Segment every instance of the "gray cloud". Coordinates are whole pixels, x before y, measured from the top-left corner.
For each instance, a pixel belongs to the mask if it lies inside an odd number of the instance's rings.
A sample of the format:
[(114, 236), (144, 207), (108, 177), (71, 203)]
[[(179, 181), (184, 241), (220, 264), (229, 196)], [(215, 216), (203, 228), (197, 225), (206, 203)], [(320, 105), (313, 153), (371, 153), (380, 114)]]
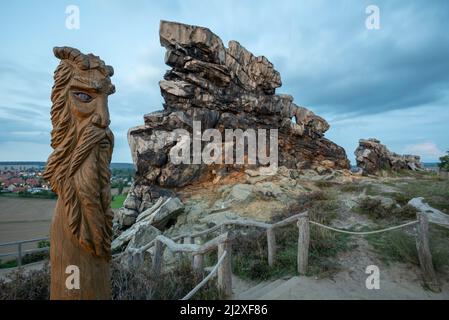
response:
[[(5, 11), (0, 9), (0, 17), (11, 30), (8, 34), (9, 51), (0, 52), (0, 143), (21, 146), (27, 143), (37, 150), (42, 146), (40, 156), (48, 151), (50, 126), (49, 117), (52, 74), (57, 62), (51, 53), (51, 45), (67, 44), (98, 54), (115, 68), (114, 82), (117, 88), (116, 94), (110, 97), (111, 124), (116, 136), (116, 148), (113, 161), (131, 161), (126, 135), (128, 128), (143, 124), (143, 114), (163, 108), (158, 83), (167, 68), (163, 63), (164, 51), (159, 45), (157, 32), (159, 19), (164, 19), (205, 26), (222, 38), (225, 44), (230, 40), (236, 40), (256, 55), (265, 55), (281, 73), (283, 85), (277, 92), (292, 94), (297, 104), (306, 106), (330, 121), (331, 128), (326, 136), (345, 147), (350, 158), (359, 138), (377, 136), (395, 151), (412, 150), (425, 150), (426, 146), (435, 145), (436, 150), (444, 150), (449, 147), (449, 129), (447, 123), (449, 97), (449, 1), (412, 1), (404, 2), (355, 0), (342, 2), (297, 0), (273, 1), (212, 0), (207, 2), (198, 0), (180, 0), (157, 3), (136, 0), (133, 4), (107, 0), (88, 2), (79, 0), (82, 22), (80, 31), (68, 31), (63, 28), (64, 7), (46, 4), (44, 12), (41, 6), (9, 4)], [(13, 24), (2, 12), (19, 15), (22, 20), (29, 14), (49, 12), (49, 18), (39, 24), (38, 34), (46, 36), (35, 42), (35, 34)], [(367, 30), (365, 26), (365, 9), (370, 3), (380, 7), (381, 30)], [(92, 30), (105, 36), (92, 42)], [(11, 157), (1, 151), (0, 160)], [(20, 150), (15, 150), (14, 156), (20, 155)], [(59, 14), (63, 15), (60, 22), (56, 18)], [(11, 37), (14, 28), (18, 31)]]

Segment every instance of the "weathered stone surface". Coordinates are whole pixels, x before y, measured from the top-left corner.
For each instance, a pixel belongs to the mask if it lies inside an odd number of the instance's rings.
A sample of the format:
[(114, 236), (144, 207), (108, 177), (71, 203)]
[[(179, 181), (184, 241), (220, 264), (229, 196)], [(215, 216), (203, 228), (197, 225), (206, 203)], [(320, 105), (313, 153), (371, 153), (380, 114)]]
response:
[(206, 28), (165, 21), (160, 23), (160, 42), (166, 49), (165, 63), (173, 68), (167, 71), (160, 83), (161, 93), (165, 101), (164, 110), (151, 113), (144, 116), (145, 125), (132, 128), (127, 132), (133, 159), (137, 169), (136, 185), (159, 186), (168, 189), (186, 186), (192, 183), (210, 178), (213, 171), (225, 169), (226, 174), (247, 169), (256, 169), (246, 165), (235, 166), (198, 164), (194, 165), (175, 165), (169, 162), (169, 152), (178, 143), (174, 142), (174, 129), (184, 129), (191, 133), (193, 121), (201, 121), (202, 130), (214, 128), (222, 132), (226, 129), (279, 129), (279, 166), (302, 169), (322, 166), (334, 169), (349, 169), (349, 162), (343, 148), (324, 138), (324, 134), (330, 126), (325, 120), (306, 108), (295, 105), (292, 96), (284, 94), (275, 94), (275, 89), (282, 85), (280, 74), (266, 57), (257, 57), (235, 41), (230, 41), (226, 49), (219, 37)]
[(439, 210), (432, 207), (427, 203), (425, 201), (423, 197), (412, 198), (408, 203), (408, 204), (414, 207), (422, 213), (428, 216), (429, 221), (446, 227), (449, 228), (449, 215), (448, 215), (444, 213)]
[(148, 222), (155, 227), (159, 229), (163, 230), (168, 223), (172, 220), (176, 218), (178, 214), (182, 212), (184, 207), (181, 201), (177, 198), (168, 198), (160, 197), (154, 205), (141, 213), (137, 218), (136, 222)]
[(361, 168), (364, 174), (375, 174), (380, 170), (384, 169), (399, 170), (403, 169), (408, 170), (422, 170), (423, 166), (420, 161), (420, 157), (415, 155), (400, 155), (389, 151), (385, 145), (381, 144), (379, 140), (373, 138), (369, 139), (363, 139), (359, 140), (359, 145), (355, 151), (357, 166)]
[(138, 211), (130, 209), (124, 207), (119, 209), (114, 218), (115, 222), (119, 224), (120, 228), (126, 228), (134, 224), (138, 215)]
[(135, 233), (134, 234), (129, 242), (126, 250), (133, 249), (137, 249), (150, 242), (156, 238), (157, 236), (161, 234), (160, 230), (154, 227), (149, 223), (144, 223), (146, 224), (139, 224), (139, 226), (135, 229)]

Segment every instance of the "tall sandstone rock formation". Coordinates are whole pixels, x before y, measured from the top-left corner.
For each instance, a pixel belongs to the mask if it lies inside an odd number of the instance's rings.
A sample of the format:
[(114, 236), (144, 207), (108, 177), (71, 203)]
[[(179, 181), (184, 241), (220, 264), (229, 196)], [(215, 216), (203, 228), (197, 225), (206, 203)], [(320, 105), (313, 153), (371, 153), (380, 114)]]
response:
[(402, 155), (389, 151), (387, 147), (379, 142), (381, 141), (374, 138), (359, 140), (359, 145), (354, 153), (356, 157), (357, 166), (363, 170), (363, 174), (376, 174), (381, 170), (391, 170), (395, 171), (402, 170), (412, 170), (414, 171), (423, 170), (424, 167), (420, 160), (420, 157), (416, 155)]
[(160, 21), (160, 44), (166, 48), (165, 62), (170, 68), (159, 83), (164, 102), (162, 111), (153, 112), (144, 116), (145, 125), (129, 129), (128, 137), (133, 159), (137, 169), (136, 179), (134, 189), (139, 190), (143, 188), (155, 198), (173, 188), (185, 186), (194, 182), (210, 179), (217, 175), (227, 175), (231, 172), (243, 171), (248, 165), (202, 164), (185, 164), (175, 165), (169, 161), (169, 151), (177, 144), (173, 140), (173, 130), (184, 129), (192, 133), (192, 121), (200, 121), (202, 130), (216, 128), (222, 132), (226, 129), (278, 129), (279, 139), (279, 165), (297, 169), (323, 167), (339, 169), (350, 168), (344, 149), (323, 137), (329, 126), (326, 121), (309, 110), (293, 103), (293, 96), (282, 94), (275, 94), (275, 89), (281, 86), (281, 77), (271, 62), (262, 56), (256, 57), (237, 42), (231, 40), (226, 48), (219, 37), (206, 28), (173, 22)]

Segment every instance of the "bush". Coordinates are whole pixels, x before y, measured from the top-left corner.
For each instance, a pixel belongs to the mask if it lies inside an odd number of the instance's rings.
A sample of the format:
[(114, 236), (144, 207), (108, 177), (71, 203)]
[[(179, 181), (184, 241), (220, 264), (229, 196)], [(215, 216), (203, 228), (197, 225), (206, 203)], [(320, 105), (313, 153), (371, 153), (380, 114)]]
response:
[(22, 267), (8, 274), (6, 280), (0, 278), (0, 300), (44, 300), (49, 299), (50, 293), (50, 270), (47, 262), (41, 270), (33, 270), (26, 272)]
[[(366, 238), (373, 247), (380, 259), (387, 263), (392, 262), (410, 263), (415, 265), (419, 265), (419, 260), (416, 245), (416, 240), (414, 234), (406, 232), (403, 230), (396, 230), (380, 234), (367, 236)], [(429, 245), (435, 270), (440, 271), (449, 265), (449, 256), (447, 230), (445, 230), (438, 232), (438, 227), (432, 227), (430, 230), (430, 234)], [(443, 236), (441, 232), (447, 232)]]
[(374, 219), (381, 219), (386, 217), (390, 215), (393, 208), (394, 207), (389, 207), (387, 208), (383, 205), (381, 200), (373, 198), (367, 197), (365, 197), (359, 202), (358, 211), (363, 214), (365, 214), (369, 216)]
[[(275, 263), (273, 267), (268, 267), (266, 235), (265, 231), (256, 230), (242, 237), (236, 237), (232, 245), (234, 249), (232, 259), (234, 273), (241, 277), (256, 280), (264, 280), (275, 277), (289, 276), (297, 274), (297, 252), (298, 230), (294, 222), (292, 224), (276, 230), (276, 238), (277, 250)], [(338, 252), (348, 249), (349, 237), (345, 235), (337, 234), (331, 231), (311, 225), (310, 229), (309, 274), (321, 276), (338, 271), (338, 264), (330, 259), (336, 256)], [(280, 221), (294, 214), (308, 210), (310, 220), (329, 225), (334, 218), (339, 207), (339, 203), (333, 199), (331, 194), (319, 191), (300, 196), (297, 202), (284, 211), (273, 217), (273, 221)]]
[[(157, 276), (153, 274), (149, 263), (144, 263), (138, 268), (128, 268), (119, 263), (112, 263), (112, 299), (117, 300), (169, 300), (180, 299), (193, 289), (203, 278), (206, 274), (196, 274), (193, 270), (189, 259), (181, 259), (172, 269), (164, 272)], [(190, 299), (199, 299), (203, 300), (210, 299), (223, 299), (224, 295), (219, 291), (216, 285), (216, 281), (212, 279)]]
[(447, 155), (443, 156), (439, 158), (440, 162), (438, 165), (440, 169), (441, 170), (445, 171), (449, 171), (449, 151), (447, 151)]
[[(173, 269), (156, 276), (152, 273), (150, 268), (145, 265), (139, 268), (128, 268), (119, 263), (112, 263), (111, 272), (112, 299), (117, 300), (170, 299), (179, 299), (183, 297), (199, 283), (203, 279), (203, 275), (199, 275), (193, 272), (189, 262), (185, 258), (181, 263), (176, 265)], [(8, 274), (6, 280), (0, 279), (0, 300), (40, 300), (49, 299), (50, 273), (50, 269), (47, 262), (41, 270), (25, 271), (22, 267)], [(213, 278), (195, 295), (191, 299), (224, 299), (223, 294), (217, 289), (216, 282)]]

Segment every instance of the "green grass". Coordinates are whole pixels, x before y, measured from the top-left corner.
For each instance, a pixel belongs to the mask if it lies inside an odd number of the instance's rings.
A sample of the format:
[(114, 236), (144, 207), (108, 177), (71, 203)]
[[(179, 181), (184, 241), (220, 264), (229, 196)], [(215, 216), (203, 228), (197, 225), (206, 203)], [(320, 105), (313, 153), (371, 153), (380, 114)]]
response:
[(440, 179), (435, 173), (404, 171), (398, 172), (389, 172), (388, 176), (396, 179), (376, 183), (390, 186), (398, 189), (398, 192), (388, 193), (382, 191), (382, 189), (373, 184), (364, 185), (358, 184), (351, 184), (343, 185), (339, 190), (343, 192), (361, 192), (366, 189), (366, 195), (390, 197), (402, 206), (407, 204), (412, 198), (419, 197), (424, 197), (430, 205), (449, 214), (449, 180), (445, 179)]
[[(277, 249), (275, 263), (272, 267), (268, 267), (266, 236), (265, 231), (254, 231), (246, 236), (237, 237), (233, 243), (233, 254), (232, 258), (233, 272), (240, 277), (246, 279), (261, 280), (297, 275), (297, 252), (298, 228), (293, 224), (276, 230), (276, 239)], [(350, 237), (332, 232), (324, 229), (311, 226), (310, 231), (309, 266), (308, 274), (321, 277), (331, 274), (339, 270), (339, 266), (335, 259), (337, 253), (350, 249)], [(336, 216), (340, 206), (333, 193), (329, 192), (315, 192), (300, 196), (298, 201), (288, 209), (275, 217), (273, 221), (279, 221), (295, 213), (308, 210), (310, 219), (328, 225)]]
[[(396, 262), (409, 263), (415, 265), (419, 265), (418, 253), (417, 253), (415, 236), (402, 230), (396, 230), (380, 234), (366, 236), (366, 239), (373, 248), (379, 259), (388, 264), (392, 262)], [(430, 234), (429, 245), (435, 270), (440, 271), (449, 265), (449, 230), (431, 224), (430, 229)]]
[(121, 195), (117, 195), (113, 197), (111, 204), (111, 208), (113, 209), (117, 209), (123, 207), (123, 203), (126, 198), (126, 195), (122, 194)]
[[(49, 255), (49, 253), (44, 251), (45, 252), (38, 252), (25, 254), (22, 258), (22, 265), (24, 265), (48, 259)], [(15, 259), (4, 261), (0, 260), (0, 269), (7, 268), (17, 267), (18, 266), (16, 257)]]
[(437, 178), (427, 177), (428, 178), (408, 181), (404, 184), (400, 184), (396, 186), (402, 193), (400, 201), (404, 202), (416, 197), (424, 197), (427, 202), (432, 206), (449, 214), (449, 180), (441, 180)]

